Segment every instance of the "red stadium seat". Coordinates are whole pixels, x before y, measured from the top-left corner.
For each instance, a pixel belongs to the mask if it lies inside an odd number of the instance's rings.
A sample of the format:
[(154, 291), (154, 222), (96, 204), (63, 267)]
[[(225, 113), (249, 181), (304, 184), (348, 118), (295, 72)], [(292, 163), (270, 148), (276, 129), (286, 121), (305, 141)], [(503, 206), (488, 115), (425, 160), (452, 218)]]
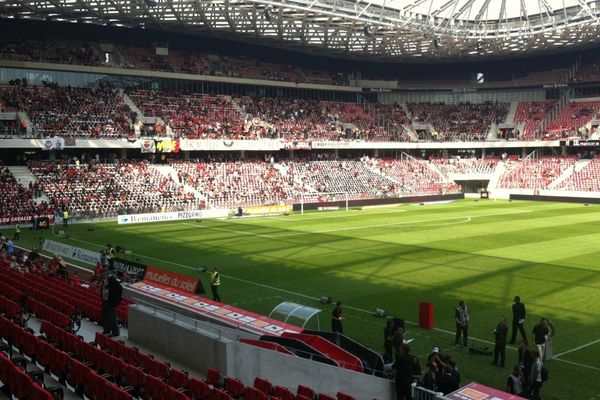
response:
[(244, 396), (244, 400), (268, 400), (269, 397), (263, 392), (260, 390), (254, 387), (248, 387), (245, 389)]
[(355, 400), (355, 398), (354, 397), (342, 392), (338, 392), (336, 396), (337, 398), (337, 400)]
[(258, 377), (256, 377), (254, 383), (254, 387), (256, 388), (265, 394), (268, 395), (272, 394), (273, 390), (273, 386), (270, 381), (266, 379)]
[(310, 399), (314, 399), (316, 396), (316, 395), (313, 389), (309, 387), (301, 385), (298, 385), (297, 391), (297, 395), (301, 395), (306, 397)]
[(211, 388), (207, 383), (196, 378), (190, 378), (189, 391), (193, 399), (197, 400), (201, 400), (208, 399), (211, 393)]
[(227, 377), (224, 387), (225, 391), (230, 394), (233, 398), (237, 398), (241, 397), (244, 393), (245, 387), (244, 383), (240, 380), (236, 378), (231, 377)]
[(288, 388), (281, 386), (277, 385), (275, 387), (273, 396), (277, 397), (281, 400), (295, 400), (295, 397), (293, 393)]

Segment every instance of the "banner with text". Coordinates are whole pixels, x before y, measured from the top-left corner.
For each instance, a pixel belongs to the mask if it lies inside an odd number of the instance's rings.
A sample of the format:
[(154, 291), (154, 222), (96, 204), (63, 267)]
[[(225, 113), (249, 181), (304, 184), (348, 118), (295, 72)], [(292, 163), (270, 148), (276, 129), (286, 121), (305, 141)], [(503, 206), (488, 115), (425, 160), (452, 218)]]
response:
[(269, 206), (248, 206), (243, 208), (244, 214), (249, 215), (263, 215), (284, 214), (289, 214), (292, 210), (292, 205), (271, 205)]
[(446, 399), (463, 400), (526, 400), (522, 397), (511, 394), (489, 387), (476, 383), (472, 383), (460, 389), (445, 396)]
[(147, 268), (146, 273), (144, 277), (144, 281), (161, 284), (171, 288), (191, 293), (195, 293), (198, 282), (198, 280), (192, 277), (160, 269), (149, 265)]
[(163, 222), (194, 219), (213, 218), (223, 218), (228, 216), (229, 211), (224, 209), (212, 209), (208, 210), (183, 211), (160, 213), (133, 214), (127, 215), (118, 215), (118, 224), (152, 223), (153, 222)]
[(112, 265), (115, 272), (122, 272), (126, 274), (128, 278), (128, 282), (131, 283), (137, 282), (144, 279), (145, 274), (147, 269), (147, 265), (141, 263), (120, 258), (117, 257), (112, 259)]
[(53, 213), (45, 215), (11, 215), (5, 216), (0, 219), (0, 225), (28, 224), (34, 223), (35, 219), (42, 218), (47, 218), (50, 224), (54, 224), (54, 214)]
[(49, 240), (45, 240), (43, 246), (43, 250), (50, 252), (54, 254), (74, 260), (79, 261), (86, 264), (95, 265), (100, 261), (100, 253), (76, 247), (62, 243)]
[(283, 147), (283, 143), (279, 140), (271, 139), (247, 140), (219, 140), (215, 139), (195, 140), (182, 139), (180, 145), (181, 150), (186, 151), (239, 151), (243, 150), (254, 151), (278, 151)]

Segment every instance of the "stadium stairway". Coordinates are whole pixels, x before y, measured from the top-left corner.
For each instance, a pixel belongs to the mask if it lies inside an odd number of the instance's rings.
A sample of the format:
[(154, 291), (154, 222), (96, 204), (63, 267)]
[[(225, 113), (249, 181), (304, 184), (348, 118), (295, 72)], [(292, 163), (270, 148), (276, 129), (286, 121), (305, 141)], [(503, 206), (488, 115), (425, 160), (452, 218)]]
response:
[(124, 91), (123, 89), (119, 89), (119, 91), (123, 99), (125, 104), (129, 107), (131, 111), (137, 113), (137, 114), (140, 119), (144, 117), (144, 115), (142, 112), (133, 101)]
[[(170, 179), (177, 183), (178, 183), (178, 177), (177, 172), (174, 168), (169, 165), (154, 165), (153, 167), (157, 169), (161, 175), (168, 179)], [(198, 198), (204, 198), (204, 196), (193, 187), (184, 183), (183, 184), (184, 188), (186, 192), (191, 193)]]
[(441, 171), (437, 167), (433, 162), (429, 161), (425, 162), (425, 163), (429, 168), (435, 172), (435, 174), (439, 175), (443, 182), (446, 183), (451, 183), (452, 181), (449, 176), (447, 176)]
[(510, 102), (509, 108), (507, 114), (505, 121), (508, 122), (515, 122), (515, 119), (518, 108), (519, 102)]
[(568, 168), (555, 180), (548, 186), (548, 189), (554, 189), (560, 186), (561, 183), (568, 179), (576, 172), (578, 172), (585, 168), (592, 160), (590, 158), (585, 160), (578, 160), (572, 168)]
[[(412, 124), (413, 123), (404, 125), (405, 130), (408, 135), (412, 138), (412, 140), (416, 141), (418, 140), (418, 136), (415, 130), (413, 130)], [(400, 107), (402, 111), (406, 114), (408, 118), (412, 121), (412, 114), (409, 110), (406, 104), (407, 103), (399, 103)]]
[(497, 187), (499, 181), (502, 176), (505, 172), (506, 168), (505, 166), (505, 162), (501, 159), (498, 163), (496, 168), (489, 181), (488, 185), (487, 190), (492, 193)]
[[(33, 174), (28, 167), (22, 166), (9, 166), (8, 168), (11, 173), (15, 178), (20, 185), (29, 190), (29, 183), (36, 183), (37, 181), (36, 177)], [(38, 198), (34, 198), (34, 201), (39, 204), (43, 201), (50, 202), (49, 198), (43, 193), (42, 196)]]
[(18, 120), (21, 122), (25, 122), (27, 126), (26, 129), (26, 133), (27, 135), (31, 135), (33, 131), (33, 126), (32, 122), (26, 112), (22, 111), (21, 111), (17, 113)]
[(499, 124), (493, 123), (492, 123), (489, 128), (486, 137), (485, 141), (492, 141), (497, 139), (498, 125)]
[(225, 99), (230, 102), (235, 110), (243, 116), (246, 117), (247, 115), (247, 114), (240, 105), (236, 102), (232, 96), (225, 96)]

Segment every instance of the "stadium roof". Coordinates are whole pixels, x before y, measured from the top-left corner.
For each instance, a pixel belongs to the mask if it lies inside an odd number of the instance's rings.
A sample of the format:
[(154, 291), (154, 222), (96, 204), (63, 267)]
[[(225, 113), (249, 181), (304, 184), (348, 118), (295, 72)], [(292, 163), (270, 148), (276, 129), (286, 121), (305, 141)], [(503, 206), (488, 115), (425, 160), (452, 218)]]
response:
[(335, 54), (429, 61), (468, 58), (506, 57), (512, 55), (527, 55), (589, 45), (600, 40), (600, 0), (333, 0), (0, 0), (0, 16), (11, 18), (40, 19), (195, 32), (207, 32), (220, 36), (302, 48), (308, 50), (320, 49), (329, 54)]

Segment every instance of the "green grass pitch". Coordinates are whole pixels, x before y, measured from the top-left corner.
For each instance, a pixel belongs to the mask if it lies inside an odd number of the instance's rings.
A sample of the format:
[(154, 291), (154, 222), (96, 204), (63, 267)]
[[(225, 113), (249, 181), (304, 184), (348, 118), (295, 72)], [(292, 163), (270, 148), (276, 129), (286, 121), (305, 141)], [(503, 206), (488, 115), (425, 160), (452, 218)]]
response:
[[(542, 389), (543, 399), (600, 399), (600, 207), (571, 204), (464, 200), (450, 204), (408, 205), (393, 208), (331, 212), (311, 212), (304, 215), (223, 220), (213, 220), (121, 226), (113, 223), (74, 225), (68, 229), (71, 244), (96, 250), (109, 243), (131, 249), (137, 258), (161, 268), (198, 276), (208, 288), (208, 275), (195, 272), (198, 266), (219, 266), (222, 276), (221, 297), (225, 302), (266, 315), (281, 301), (290, 300), (324, 309), (320, 319), (322, 328), (329, 329), (331, 308), (316, 301), (320, 296), (327, 295), (346, 304), (344, 328), (348, 335), (377, 350), (382, 350), (384, 320), (372, 315), (375, 308), (385, 308), (393, 315), (413, 322), (418, 320), (419, 301), (434, 302), (436, 330), (427, 331), (409, 323), (412, 352), (424, 359), (434, 345), (457, 358), (463, 383), (477, 381), (502, 389), (516, 359), (514, 347), (507, 350), (507, 366), (503, 369), (489, 365), (491, 358), (469, 354), (467, 350), (453, 348), (453, 310), (460, 298), (467, 301), (471, 317), (470, 334), (476, 345), (492, 347), (493, 330), (501, 315), (509, 316), (513, 295), (520, 295), (527, 308), (526, 329), (529, 333), (542, 315), (550, 318), (555, 328), (554, 351), (560, 357), (547, 363), (551, 377)], [(39, 235), (25, 231), (19, 244), (33, 244)]]

